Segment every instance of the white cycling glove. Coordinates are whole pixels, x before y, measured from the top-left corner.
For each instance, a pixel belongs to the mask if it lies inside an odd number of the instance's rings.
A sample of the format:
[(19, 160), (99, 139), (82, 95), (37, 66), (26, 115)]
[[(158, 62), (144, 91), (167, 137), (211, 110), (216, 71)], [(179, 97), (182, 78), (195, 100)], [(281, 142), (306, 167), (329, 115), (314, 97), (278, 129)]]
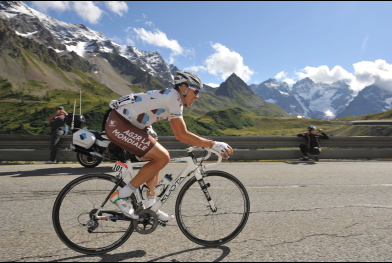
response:
[(125, 104), (134, 103), (135, 101), (133, 97), (133, 94), (128, 95), (124, 96), (117, 100), (113, 100), (109, 103), (109, 107), (112, 109), (116, 109), (116, 110), (121, 106)]
[(212, 149), (222, 154), (227, 151), (227, 150), (231, 148), (227, 143), (215, 141), (212, 147)]
[(146, 129), (146, 132), (150, 135), (155, 139), (158, 140), (158, 136), (157, 134), (153, 129), (151, 125)]
[(118, 101), (117, 100), (113, 100), (109, 103), (109, 107), (112, 109), (118, 109), (119, 105)]

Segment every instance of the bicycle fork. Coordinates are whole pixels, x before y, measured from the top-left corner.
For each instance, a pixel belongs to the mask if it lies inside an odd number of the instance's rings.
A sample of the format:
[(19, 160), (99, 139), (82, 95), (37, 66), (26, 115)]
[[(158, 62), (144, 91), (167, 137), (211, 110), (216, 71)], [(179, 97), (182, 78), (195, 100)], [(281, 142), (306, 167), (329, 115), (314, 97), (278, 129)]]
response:
[[(208, 182), (207, 184), (205, 183), (200, 171), (198, 170), (195, 171), (195, 176), (197, 180), (209, 204), (209, 206), (212, 212), (217, 212), (217, 208), (216, 208), (214, 203), (209, 193), (208, 189), (210, 186), (210, 184)], [(204, 171), (203, 172), (204, 174)]]

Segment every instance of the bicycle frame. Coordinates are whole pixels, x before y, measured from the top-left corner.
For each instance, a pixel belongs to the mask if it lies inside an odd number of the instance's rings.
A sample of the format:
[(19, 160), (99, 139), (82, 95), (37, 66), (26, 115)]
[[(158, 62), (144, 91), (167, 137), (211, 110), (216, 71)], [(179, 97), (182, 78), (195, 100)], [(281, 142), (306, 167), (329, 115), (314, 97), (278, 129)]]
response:
[[(198, 147), (189, 147), (187, 150), (190, 156), (172, 158), (169, 163), (181, 163), (186, 162), (187, 164), (185, 168), (175, 178), (170, 184), (165, 187), (164, 192), (150, 209), (151, 211), (156, 212), (168, 199), (171, 195), (184, 181), (184, 179), (193, 173), (201, 188), (210, 206), (212, 212), (216, 212), (216, 208), (208, 192), (208, 186), (204, 184), (203, 178), (204, 170), (208, 167), (216, 166), (220, 164), (222, 160), (221, 155), (217, 152), (208, 148), (207, 149)], [(148, 161), (134, 163), (127, 159), (125, 164), (117, 161), (112, 169), (119, 172), (117, 178), (123, 180), (129, 173), (131, 180), (136, 176), (135, 167), (138, 166), (142, 166), (148, 163)], [(202, 166), (201, 164), (196, 164), (210, 158), (212, 152), (218, 156), (218, 161), (211, 164)], [(194, 157), (192, 152), (198, 149), (202, 149), (208, 152), (206, 156), (198, 158)], [(142, 204), (142, 194), (139, 186), (136, 190), (135, 195), (138, 206)], [(97, 219), (101, 218), (98, 214), (108, 200), (110, 195), (114, 192), (118, 185), (117, 184), (98, 210), (95, 215)]]

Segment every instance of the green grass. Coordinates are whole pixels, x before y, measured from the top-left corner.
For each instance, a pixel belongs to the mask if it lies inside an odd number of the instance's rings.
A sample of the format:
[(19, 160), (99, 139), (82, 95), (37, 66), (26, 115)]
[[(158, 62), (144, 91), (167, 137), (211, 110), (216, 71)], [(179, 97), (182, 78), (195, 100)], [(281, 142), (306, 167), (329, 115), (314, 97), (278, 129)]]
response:
[[(359, 117), (346, 117), (335, 120), (326, 120), (289, 117), (268, 117), (258, 116), (250, 111), (239, 108), (230, 108), (218, 111), (214, 110), (200, 115), (190, 111), (184, 111), (184, 119), (190, 131), (202, 136), (292, 136), (307, 131), (307, 127), (313, 125), (324, 130), (328, 135), (339, 136), (389, 136), (392, 132), (390, 127), (350, 125), (349, 121), (363, 119), (367, 120), (382, 119), (390, 119), (392, 115), (392, 110), (376, 114), (370, 114)], [(46, 83), (32, 80), (24, 84), (26, 93), (13, 91), (11, 84), (5, 78), (0, 78), (0, 134), (49, 134), (49, 123), (46, 119), (59, 105), (63, 105), (68, 112), (73, 112), (74, 104), (76, 100), (76, 113), (80, 114), (79, 103), (80, 93), (68, 90), (50, 90), (42, 98), (30, 94), (37, 90), (46, 88)], [(80, 82), (79, 85), (82, 89), (82, 113), (86, 118), (86, 125), (92, 130), (101, 130), (102, 119), (110, 99), (120, 97), (100, 83), (94, 81), (85, 76), (85, 79), (92, 82)], [(160, 136), (173, 136), (168, 120), (154, 124), (154, 128)]]
[[(293, 116), (281, 117), (276, 116), (285, 116), (277, 106), (272, 104), (261, 104), (259, 100), (240, 93), (233, 97), (218, 96), (205, 92), (193, 106), (184, 108), (184, 119), (190, 131), (202, 136), (224, 135), (229, 136), (294, 136), (307, 130), (308, 126), (314, 125), (324, 130), (328, 135), (341, 136), (373, 136), (382, 135), (389, 136), (392, 132), (390, 127), (370, 126), (351, 126), (348, 121), (357, 120), (392, 119), (392, 110), (377, 114), (370, 114), (359, 117), (346, 117), (328, 121), (316, 119), (299, 119)], [(119, 99), (120, 95), (113, 92), (109, 88), (88, 75), (91, 65), (85, 60), (70, 52), (66, 57), (58, 57), (56, 53), (26, 38), (15, 36), (9, 37), (3, 44), (3, 60), (7, 63), (8, 59), (13, 59), (26, 70), (30, 67), (39, 68), (39, 74), (47, 75), (59, 73), (69, 87), (79, 87), (82, 91), (82, 113), (86, 118), (86, 125), (92, 130), (101, 130), (102, 119), (111, 99)], [(12, 85), (7, 79), (0, 76), (0, 134), (49, 134), (49, 123), (46, 119), (59, 105), (63, 105), (68, 112), (72, 112), (76, 100), (76, 114), (80, 113), (80, 91), (64, 90), (52, 90), (45, 81), (37, 81), (32, 77), (28, 80)], [(115, 65), (120, 74), (135, 84), (131, 87), (134, 92), (141, 92), (151, 89), (156, 89), (164, 87), (161, 83), (122, 57), (112, 56), (108, 57)], [(168, 120), (154, 124), (154, 128), (160, 136), (173, 135)], [(43, 69), (52, 69), (52, 72), (43, 72)], [(234, 92), (237, 87), (231, 87)], [(263, 105), (254, 107), (248, 105)], [(79, 79), (77, 82), (71, 79)]]
[(255, 117), (254, 119), (255, 125), (252, 127), (245, 127), (239, 130), (230, 128), (222, 131), (224, 135), (229, 136), (295, 136), (300, 133), (307, 132), (307, 127), (314, 125), (319, 129), (323, 129), (327, 134), (335, 134), (336, 136), (338, 130), (343, 130), (350, 126), (347, 122), (337, 121), (331, 121), (315, 119), (284, 118), (278, 117)]

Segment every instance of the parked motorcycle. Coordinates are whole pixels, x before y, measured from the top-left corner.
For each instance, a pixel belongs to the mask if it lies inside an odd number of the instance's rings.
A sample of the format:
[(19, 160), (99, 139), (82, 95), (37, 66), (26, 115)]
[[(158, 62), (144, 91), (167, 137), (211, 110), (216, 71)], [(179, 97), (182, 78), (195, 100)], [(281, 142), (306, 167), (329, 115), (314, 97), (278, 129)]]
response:
[[(125, 157), (123, 151), (119, 146), (112, 144), (110, 140), (106, 137), (105, 132), (102, 132), (90, 130), (85, 127), (85, 119), (83, 115), (69, 113), (64, 121), (71, 127), (72, 134), (72, 144), (70, 144), (70, 149), (76, 152), (78, 162), (83, 166), (87, 168), (93, 168), (99, 165), (103, 161), (120, 161), (125, 162), (125, 160), (129, 158), (135, 162), (142, 161), (138, 157), (131, 153), (127, 152)], [(146, 131), (157, 140), (157, 135), (151, 126)]]

